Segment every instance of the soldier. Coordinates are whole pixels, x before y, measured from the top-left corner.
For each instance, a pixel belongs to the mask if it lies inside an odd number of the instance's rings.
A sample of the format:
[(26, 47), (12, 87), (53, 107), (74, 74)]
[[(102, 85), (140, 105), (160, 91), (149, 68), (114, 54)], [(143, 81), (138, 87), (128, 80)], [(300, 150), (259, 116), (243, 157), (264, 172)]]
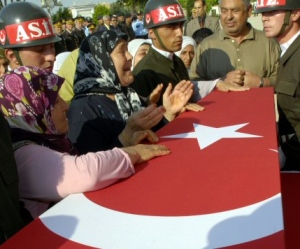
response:
[[(189, 75), (186, 67), (181, 59), (174, 53), (182, 49), (182, 44), (183, 24), (186, 20), (182, 7), (177, 0), (165, 0), (161, 1), (153, 0), (149, 0), (145, 7), (145, 14), (144, 27), (148, 29), (149, 38), (152, 40), (152, 45), (148, 52), (133, 69), (134, 81), (131, 86), (139, 95), (145, 97), (149, 96), (154, 89), (156, 89), (159, 84), (163, 84), (162, 92), (164, 92), (170, 82), (174, 87), (183, 80), (189, 80)], [(227, 84), (220, 80), (215, 80), (208, 82), (202, 82), (209, 87), (208, 93), (215, 87), (223, 91), (234, 90), (246, 90), (238, 86)], [(203, 108), (193, 103), (185, 107), (191, 110), (203, 110)], [(158, 105), (162, 105), (162, 97), (160, 97), (157, 103)]]
[(66, 29), (66, 20), (64, 19), (61, 20), (62, 24), (62, 33), (64, 33)]
[(66, 29), (64, 33), (63, 32), (63, 36), (66, 42), (67, 50), (67, 51), (71, 51), (70, 52), (77, 48), (79, 48), (79, 42), (76, 36), (72, 33), (74, 25), (74, 23), (73, 18), (68, 18), (70, 19), (66, 20)]
[(86, 36), (84, 31), (83, 22), (84, 24), (84, 19), (83, 17), (78, 15), (78, 16), (75, 17), (75, 28), (74, 28), (72, 33), (76, 36), (79, 44), (79, 46)]
[(93, 22), (92, 18), (88, 16), (88, 17), (85, 18), (84, 31), (86, 36), (87, 36), (91, 33), (89, 33), (89, 29), (88, 26), (93, 23)]
[(96, 25), (93, 23), (92, 23), (87, 26), (89, 34), (91, 34), (95, 32), (96, 30)]
[(276, 78), (275, 89), (277, 97), (279, 116), (278, 129), (279, 127), (279, 139), (281, 148), (286, 158), (286, 161), (282, 170), (300, 170), (300, 83), (300, 72), (299, 68), (300, 48), (300, 0), (275, 1), (258, 1), (256, 5), (256, 10), (258, 13), (262, 13), (262, 18), (265, 35), (270, 38), (275, 38), (280, 45), (282, 51)]
[(67, 50), (66, 42), (63, 36), (62, 25), (61, 21), (56, 21), (53, 23), (54, 29), (54, 30), (56, 34), (61, 40), (58, 42), (57, 42), (54, 44), (55, 48), (55, 55), (58, 55), (59, 53), (66, 52)]
[(24, 65), (29, 66), (33, 66), (43, 68), (47, 70), (52, 71), (53, 66), (55, 59), (54, 43), (59, 42), (60, 38), (55, 34), (53, 25), (50, 17), (45, 11), (33, 3), (23, 2), (10, 3), (2, 9), (0, 13), (0, 28), (2, 35), (2, 39), (0, 45), (5, 51), (5, 55), (9, 62), (9, 66), (12, 70)]

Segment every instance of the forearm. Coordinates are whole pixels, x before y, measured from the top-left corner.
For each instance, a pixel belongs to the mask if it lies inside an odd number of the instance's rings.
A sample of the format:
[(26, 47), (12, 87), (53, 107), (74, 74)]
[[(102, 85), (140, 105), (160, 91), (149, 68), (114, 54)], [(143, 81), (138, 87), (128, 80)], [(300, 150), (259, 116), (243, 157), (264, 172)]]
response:
[(39, 145), (26, 145), (15, 151), (15, 156), (20, 177), (20, 198), (37, 199), (49, 201), (58, 201), (70, 194), (96, 190), (103, 188), (113, 183), (119, 179), (128, 177), (134, 173), (134, 168), (127, 154), (120, 149), (116, 148), (112, 150), (103, 152), (91, 153), (80, 156), (71, 156), (65, 153), (60, 153)]

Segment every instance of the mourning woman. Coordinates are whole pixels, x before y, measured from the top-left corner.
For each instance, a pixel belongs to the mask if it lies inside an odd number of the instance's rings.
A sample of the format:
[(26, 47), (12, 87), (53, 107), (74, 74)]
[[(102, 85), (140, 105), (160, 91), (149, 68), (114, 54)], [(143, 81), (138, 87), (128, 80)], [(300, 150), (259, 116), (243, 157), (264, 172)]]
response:
[(190, 72), (190, 70), (191, 64), (195, 55), (196, 47), (196, 43), (193, 38), (187, 36), (183, 36), (182, 46), (180, 51), (175, 52), (176, 55), (181, 58), (184, 64), (188, 71), (189, 74)]
[(131, 40), (128, 44), (128, 50), (130, 54), (131, 54), (133, 58), (132, 61), (132, 65), (131, 70), (133, 70), (133, 69), (138, 63), (148, 52), (152, 44), (151, 39), (145, 39), (138, 38)]
[(115, 147), (122, 147), (139, 143), (146, 138), (151, 142), (156, 142), (153, 138), (154, 133), (150, 130), (161, 126), (165, 123), (174, 119), (180, 112), (185, 105), (192, 94), (192, 83), (188, 81), (183, 81), (172, 91), (171, 83), (163, 95), (164, 102), (164, 106), (157, 107), (153, 104), (147, 105), (151, 102), (155, 102), (153, 97), (162, 90), (162, 85), (158, 87), (150, 97), (150, 100), (141, 99), (135, 91), (129, 87), (134, 79), (131, 71), (132, 61), (132, 57), (127, 49), (127, 38), (121, 34), (118, 34), (113, 31), (99, 31), (89, 36), (83, 41), (79, 50), (74, 86), (74, 92), (75, 96), (71, 102), (70, 109), (68, 113), (70, 124), (68, 136), (73, 143), (78, 149), (80, 153), (109, 149)]
[(119, 179), (128, 177), (134, 174), (135, 170), (133, 165), (150, 159), (154, 157), (169, 154), (169, 149), (162, 145), (140, 145), (119, 149), (119, 148), (77, 156), (77, 151), (67, 139), (65, 135), (68, 129), (68, 120), (66, 116), (68, 106), (58, 95), (59, 88), (63, 82), (63, 78), (59, 77), (48, 70), (22, 66), (6, 74), (0, 79), (0, 108), (11, 128), (14, 152), (19, 178), (19, 196), (25, 202), (25, 206), (30, 212), (32, 216), (36, 217), (45, 211), (51, 203), (59, 201), (70, 194), (96, 190), (106, 187)]

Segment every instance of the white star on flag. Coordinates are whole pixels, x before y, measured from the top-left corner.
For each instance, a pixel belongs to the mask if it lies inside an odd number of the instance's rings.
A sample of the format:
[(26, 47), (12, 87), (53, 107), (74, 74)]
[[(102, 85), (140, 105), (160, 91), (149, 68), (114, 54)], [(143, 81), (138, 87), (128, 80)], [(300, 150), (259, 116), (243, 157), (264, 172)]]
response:
[(194, 128), (195, 132), (184, 133), (173, 135), (166, 136), (162, 136), (162, 138), (197, 138), (200, 149), (200, 150), (203, 149), (216, 142), (223, 138), (249, 138), (262, 137), (262, 136), (250, 134), (245, 133), (237, 132), (237, 130), (249, 124), (250, 123), (238, 124), (239, 125), (226, 126), (218, 128), (193, 123)]

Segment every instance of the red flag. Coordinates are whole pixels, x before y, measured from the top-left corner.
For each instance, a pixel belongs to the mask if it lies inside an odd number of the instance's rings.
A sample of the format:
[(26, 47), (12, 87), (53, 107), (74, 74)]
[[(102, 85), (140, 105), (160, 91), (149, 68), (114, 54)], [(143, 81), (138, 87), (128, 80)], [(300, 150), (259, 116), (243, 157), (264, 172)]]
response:
[[(136, 167), (136, 174), (105, 189), (83, 195), (72, 195), (59, 203), (40, 217), (41, 221), (53, 232), (68, 239), (64, 248), (72, 247), (74, 242), (94, 247), (115, 248), (284, 248), (282, 208), (281, 203), (280, 184), (273, 91), (271, 87), (243, 92), (233, 92), (225, 93), (216, 91), (204, 98), (200, 103), (207, 108), (202, 112), (186, 112), (158, 132), (160, 143), (168, 146), (172, 151), (171, 155), (157, 158)], [(72, 220), (75, 227), (66, 225)]]

